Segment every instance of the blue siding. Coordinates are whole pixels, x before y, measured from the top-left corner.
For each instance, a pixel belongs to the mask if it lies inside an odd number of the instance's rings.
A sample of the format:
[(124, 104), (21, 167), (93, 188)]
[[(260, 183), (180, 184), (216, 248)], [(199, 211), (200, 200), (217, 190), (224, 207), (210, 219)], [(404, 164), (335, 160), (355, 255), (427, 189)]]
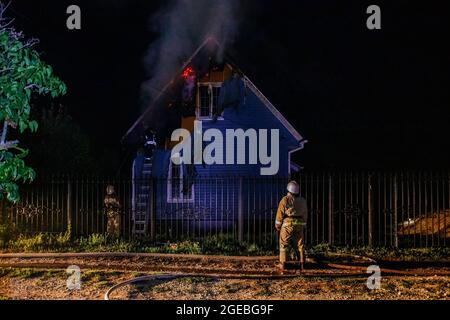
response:
[[(253, 165), (248, 164), (240, 165), (236, 164), (230, 165), (223, 164), (203, 165), (196, 165), (198, 176), (194, 181), (194, 201), (190, 203), (167, 203), (167, 179), (170, 157), (170, 150), (159, 150), (155, 153), (152, 176), (157, 180), (153, 185), (154, 203), (157, 217), (161, 223), (157, 226), (162, 230), (157, 230), (158, 234), (166, 234), (172, 232), (170, 228), (179, 228), (189, 236), (190, 231), (199, 232), (208, 231), (213, 229), (225, 231), (235, 230), (239, 208), (239, 198), (243, 209), (245, 220), (249, 222), (258, 217), (269, 222), (258, 227), (273, 230), (272, 224), (278, 203), (284, 194), (289, 170), (288, 157), (289, 151), (299, 146), (298, 142), (282, 124), (251, 90), (245, 88), (245, 99), (241, 99), (240, 105), (234, 108), (228, 108), (224, 110), (223, 118), (216, 121), (206, 120), (202, 122), (203, 132), (214, 127), (222, 132), (224, 139), (223, 159), (226, 160), (225, 147), (227, 129), (241, 129), (245, 131), (251, 128), (257, 130), (266, 128), (269, 132), (268, 140), (270, 144), (270, 129), (278, 129), (280, 134), (279, 157), (279, 170), (276, 176), (261, 176), (260, 169), (268, 166), (259, 164)], [(248, 162), (249, 145), (246, 141), (246, 162)], [(248, 230), (248, 234), (255, 234), (256, 230)], [(241, 190), (239, 185), (240, 178), (243, 183)], [(238, 150), (234, 150), (235, 158)], [(259, 230), (260, 233), (267, 230)]]
[[(155, 185), (156, 202), (155, 207), (158, 224), (158, 234), (170, 234), (174, 228), (178, 228), (177, 234), (189, 235), (212, 231), (216, 233), (236, 233), (239, 208), (239, 200), (241, 203), (245, 226), (245, 233), (250, 236), (256, 232), (262, 233), (273, 232), (273, 225), (278, 204), (285, 191), (286, 182), (284, 179), (262, 180), (258, 178), (243, 178), (226, 177), (213, 179), (201, 178), (195, 181), (195, 201), (191, 203), (170, 203), (166, 202), (167, 188), (166, 180), (160, 180)], [(256, 225), (253, 221), (261, 221), (262, 225)], [(240, 189), (240, 179), (242, 179), (242, 189)], [(249, 230), (257, 226), (259, 230)]]
[[(299, 145), (286, 128), (274, 116), (251, 90), (246, 89), (246, 97), (237, 108), (226, 108), (223, 115), (223, 120), (212, 121), (206, 120), (202, 122), (203, 128), (203, 132), (211, 128), (215, 128), (221, 131), (225, 137), (226, 129), (242, 129), (245, 131), (250, 128), (257, 130), (261, 129), (265, 129), (269, 130), (269, 144), (270, 142), (270, 129), (278, 129), (280, 133), (279, 167), (278, 176), (284, 177), (288, 176), (288, 151)], [(260, 165), (236, 165), (223, 165), (197, 166), (198, 172), (202, 175), (225, 175), (232, 174), (250, 176), (260, 176)], [(249, 149), (247, 144), (246, 148), (247, 154)], [(235, 155), (237, 154), (235, 149)]]
[[(259, 128), (268, 130), (269, 154), (271, 154), (270, 137), (270, 130), (275, 129), (279, 129), (279, 168), (277, 176), (287, 177), (289, 172), (288, 156), (289, 151), (297, 147), (298, 143), (291, 134), (251, 90), (245, 88), (245, 98), (242, 98), (239, 106), (225, 109), (222, 117), (216, 121), (208, 120), (202, 120), (203, 132), (212, 128), (220, 130), (224, 138), (222, 149), (224, 163), (226, 160), (226, 129), (241, 129), (245, 131), (249, 129), (254, 129), (258, 132)], [(235, 158), (234, 164), (195, 165), (199, 176), (227, 176), (231, 174), (242, 176), (260, 176), (260, 168), (268, 166), (259, 164), (259, 156), (258, 159), (258, 164), (248, 164), (249, 143), (247, 138), (246, 145), (246, 164), (237, 164), (236, 158), (238, 153), (242, 153), (242, 150), (237, 150), (236, 142), (234, 152)], [(154, 154), (153, 175), (155, 177), (167, 176), (168, 164), (170, 160), (170, 151), (166, 150), (159, 150)], [(205, 141), (204, 148), (210, 143)]]

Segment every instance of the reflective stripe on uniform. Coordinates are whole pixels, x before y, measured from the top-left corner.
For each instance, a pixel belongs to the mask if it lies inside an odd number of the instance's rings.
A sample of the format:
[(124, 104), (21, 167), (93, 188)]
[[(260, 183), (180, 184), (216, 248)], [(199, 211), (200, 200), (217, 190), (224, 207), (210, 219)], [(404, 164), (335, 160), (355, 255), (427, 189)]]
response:
[(302, 222), (287, 222), (283, 223), (282, 227), (288, 227), (297, 225), (306, 226), (306, 223)]
[(281, 225), (283, 223), (279, 221), (276, 221), (275, 224), (277, 225)]

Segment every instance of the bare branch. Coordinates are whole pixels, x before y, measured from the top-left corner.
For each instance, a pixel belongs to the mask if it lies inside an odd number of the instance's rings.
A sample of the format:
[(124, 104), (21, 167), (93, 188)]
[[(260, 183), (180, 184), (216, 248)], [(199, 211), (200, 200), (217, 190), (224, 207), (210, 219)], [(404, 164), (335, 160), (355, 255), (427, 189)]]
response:
[[(4, 24), (2, 24), (0, 23), (0, 29), (5, 29), (14, 22), (15, 19), (11, 19)], [(6, 19), (2, 19), (1, 21), (0, 19), (0, 22), (3, 20), (7, 20)]]
[(35, 38), (30, 38), (32, 39), (28, 39), (26, 42), (24, 47), (32, 47), (39, 43), (40, 41), (39, 39)]
[(6, 140), (7, 131), (8, 127), (8, 121), (6, 120), (4, 120), (3, 128), (1, 137), (0, 144), (4, 144)]
[(11, 148), (16, 148), (19, 143), (19, 141), (18, 140), (10, 141), (6, 141), (6, 139), (8, 127), (10, 124), (11, 123), (7, 120), (4, 120), (3, 129), (1, 133), (0, 147), (0, 151), (3, 150), (7, 150)]
[(5, 18), (3, 16), (6, 11), (10, 5), (11, 3), (11, 1), (5, 5), (1, 2), (0, 3), (0, 29), (5, 29), (11, 22), (9, 21)]
[(35, 88), (39, 89), (41, 87), (36, 84), (30, 84), (28, 85), (25, 87), (24, 86), (25, 91), (27, 89), (31, 89)]
[(5, 68), (1, 70), (0, 69), (0, 73), (3, 73), (14, 69), (12, 68)]
[(1, 1), (0, 4), (0, 18), (2, 17), (4, 12), (7, 10), (11, 3), (11, 1), (9, 1), (5, 6)]
[(4, 143), (0, 143), (0, 150), (6, 150), (8, 149), (18, 147), (16, 146), (20, 143), (19, 142), (18, 140), (13, 140), (15, 141), (8, 141)]

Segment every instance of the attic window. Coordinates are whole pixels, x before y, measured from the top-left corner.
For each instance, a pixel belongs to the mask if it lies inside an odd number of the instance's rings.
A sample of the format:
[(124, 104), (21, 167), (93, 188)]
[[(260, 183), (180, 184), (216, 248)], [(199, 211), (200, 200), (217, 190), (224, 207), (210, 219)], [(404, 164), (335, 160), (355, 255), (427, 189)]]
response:
[(222, 83), (212, 82), (207, 83), (198, 83), (197, 106), (197, 118), (202, 119), (211, 119), (218, 113), (219, 107), (219, 97)]

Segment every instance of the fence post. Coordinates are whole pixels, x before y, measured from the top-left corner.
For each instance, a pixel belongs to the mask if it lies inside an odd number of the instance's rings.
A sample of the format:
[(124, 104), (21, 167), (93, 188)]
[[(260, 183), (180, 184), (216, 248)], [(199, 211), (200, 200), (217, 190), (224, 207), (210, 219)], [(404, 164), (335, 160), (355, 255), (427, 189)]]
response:
[(368, 244), (369, 246), (373, 246), (373, 224), (374, 220), (373, 213), (373, 198), (372, 179), (372, 175), (370, 172), (368, 175)]
[(238, 197), (238, 240), (241, 245), (244, 241), (244, 218), (243, 197), (243, 178), (241, 177), (239, 178)]
[(397, 231), (398, 219), (398, 189), (397, 174), (394, 174), (394, 211), (393, 222), (394, 226), (391, 227), (393, 227), (394, 237), (394, 247), (397, 248), (398, 248), (398, 235)]
[(333, 245), (334, 233), (333, 209), (334, 198), (333, 185), (332, 178), (332, 174), (329, 174), (329, 191), (328, 196), (329, 194), (328, 213), (328, 241), (330, 245)]
[(67, 231), (71, 236), (72, 234), (72, 187), (70, 177), (68, 177), (67, 180)]

